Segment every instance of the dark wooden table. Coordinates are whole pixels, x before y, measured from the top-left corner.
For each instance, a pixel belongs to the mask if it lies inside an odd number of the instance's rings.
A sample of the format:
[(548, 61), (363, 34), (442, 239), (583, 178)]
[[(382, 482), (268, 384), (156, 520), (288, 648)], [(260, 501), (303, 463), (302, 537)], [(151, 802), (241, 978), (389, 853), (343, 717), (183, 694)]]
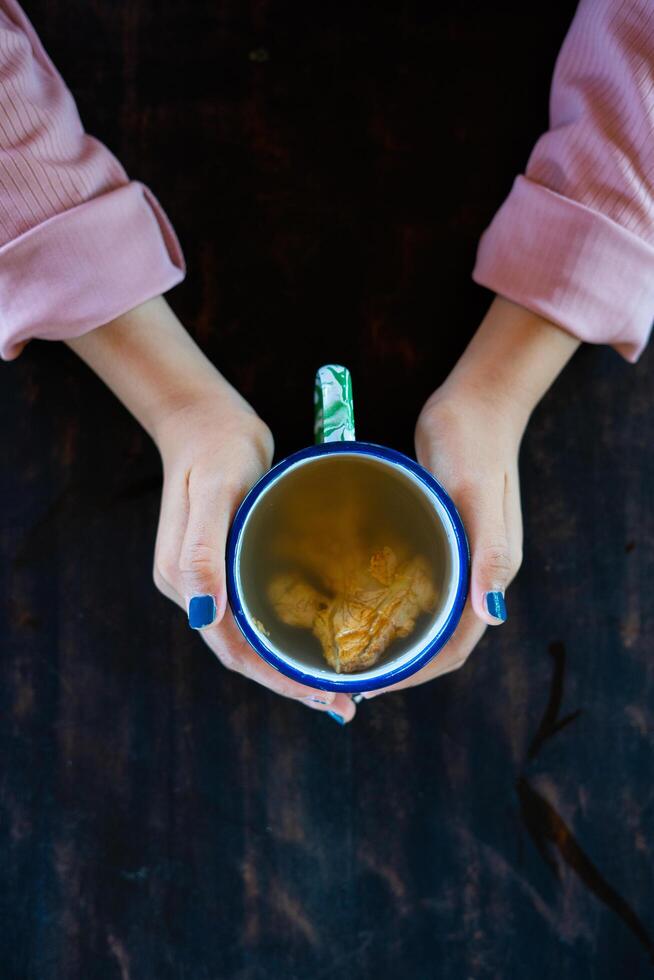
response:
[[(464, 670), (426, 687), (365, 705), (347, 729), (226, 672), (150, 581), (161, 477), (157, 452), (127, 413), (62, 344), (33, 343), (16, 363), (2, 367), (0, 787), (0, 975), (8, 980), (321, 980), (328, 978), (577, 980), (651, 976), (654, 951), (652, 715), (654, 401), (651, 352), (631, 367), (610, 349), (584, 348), (536, 412), (521, 454), (527, 559), (509, 597), (510, 621), (487, 635)], [(575, 4), (361, 3), (34, 0), (27, 9), (77, 98), (86, 127), (109, 144), (131, 173), (151, 186), (170, 214), (185, 248), (190, 274), (170, 299), (196, 339), (273, 427), (280, 456), (310, 441), (311, 375), (322, 361), (344, 361), (354, 373), (360, 435), (409, 451), (418, 407), (454, 364), (489, 300), (469, 279), (477, 240), (546, 123), (549, 77)]]

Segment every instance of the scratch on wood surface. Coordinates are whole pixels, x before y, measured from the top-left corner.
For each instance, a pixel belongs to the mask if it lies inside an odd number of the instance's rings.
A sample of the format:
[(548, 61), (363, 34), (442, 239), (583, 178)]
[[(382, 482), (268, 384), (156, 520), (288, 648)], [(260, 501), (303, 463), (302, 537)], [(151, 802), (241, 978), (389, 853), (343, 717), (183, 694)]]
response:
[[(607, 881), (582, 848), (569, 827), (551, 803), (537, 791), (524, 774), (517, 777), (516, 788), (523, 822), (537, 850), (557, 881), (561, 884), (561, 862), (572, 870), (587, 889), (624, 921), (654, 962), (654, 941), (635, 911), (624, 897)], [(565, 648), (561, 642), (550, 644), (549, 651), (554, 663), (548, 702), (536, 733), (528, 749), (527, 761), (531, 761), (537, 756), (544, 741), (579, 716), (579, 709), (559, 720), (558, 715), (562, 703), (565, 666)], [(641, 848), (636, 838), (636, 850)]]
[(241, 870), (243, 885), (245, 915), (243, 933), (243, 940), (246, 947), (252, 946), (256, 941), (259, 931), (259, 914), (258, 910), (259, 890), (259, 882), (256, 864), (256, 859), (251, 847), (247, 847), (245, 859), (241, 866)]
[(634, 646), (640, 637), (641, 627), (640, 602), (640, 597), (636, 589), (631, 589), (626, 591), (624, 598), (627, 605), (627, 610), (621, 624), (620, 633), (623, 644), (628, 649)]
[(559, 859), (577, 875), (586, 888), (623, 921), (647, 952), (654, 964), (654, 942), (645, 926), (627, 900), (611, 886), (585, 852), (568, 826), (554, 808), (522, 775), (516, 785), (524, 823), (537, 849), (557, 880), (561, 881)]
[(288, 925), (300, 933), (312, 946), (320, 945), (320, 938), (314, 926), (305, 913), (299, 901), (288, 892), (278, 879), (272, 879), (269, 898), (275, 908), (285, 919)]
[(649, 859), (651, 852), (651, 826), (650, 810), (652, 798), (652, 792), (646, 793), (641, 792), (634, 796), (631, 786), (625, 786), (620, 797), (619, 811), (622, 815), (621, 827), (631, 836), (636, 851)]
[(257, 748), (253, 725), (254, 713), (249, 702), (244, 702), (234, 707), (230, 719), (233, 729), (240, 734), (235, 742), (242, 782), (242, 799), (243, 807), (241, 817), (243, 829), (243, 855), (241, 866), (244, 914), (241, 929), (242, 942), (247, 947), (253, 946), (259, 938), (261, 929), (261, 904), (260, 899), (261, 887), (259, 873), (261, 832), (256, 826), (256, 808), (255, 801), (261, 787), (258, 780), (257, 755)]
[(406, 887), (397, 869), (391, 864), (383, 859), (383, 852), (372, 850), (365, 844), (358, 849), (358, 860), (374, 874), (381, 878), (387, 885), (394, 900), (395, 910), (399, 915), (404, 916), (408, 914), (411, 908), (407, 900)]
[(528, 759), (533, 760), (538, 754), (544, 742), (576, 719), (581, 713), (581, 709), (576, 710), (560, 719), (559, 714), (563, 698), (563, 694), (566, 656), (565, 646), (560, 642), (555, 642), (550, 644), (548, 651), (554, 663), (550, 687), (549, 698), (540, 724), (532, 740), (528, 750)]
[(352, 947), (336, 954), (330, 963), (323, 969), (313, 974), (312, 980), (326, 980), (330, 977), (335, 977), (339, 980), (347, 976), (357, 976), (352, 971), (352, 967), (348, 965), (360, 958), (378, 941), (378, 933), (371, 931), (358, 935), (356, 944)]
[(120, 971), (121, 980), (130, 980), (129, 957), (122, 942), (110, 933), (107, 938), (108, 945), (111, 952), (118, 964)]
[(581, 933), (587, 934), (581, 923), (560, 915), (546, 902), (535, 887), (531, 885), (527, 878), (512, 866), (498, 850), (474, 835), (463, 826), (459, 826), (456, 831), (465, 845), (465, 854), (476, 848), (484, 865), (492, 871), (497, 881), (511, 882), (526, 897), (540, 917), (546, 922), (553, 932), (570, 941), (578, 938)]
[(625, 705), (624, 711), (630, 724), (641, 736), (646, 737), (654, 731), (654, 724), (648, 716), (646, 709), (643, 706), (636, 704)]
[(283, 744), (283, 750), (277, 754), (274, 767), (270, 770), (268, 783), (267, 804), (270, 825), (276, 837), (286, 842), (301, 846), (306, 843), (306, 827), (309, 823), (309, 818), (304, 811), (302, 786), (298, 779), (298, 774), (301, 770), (301, 761), (297, 746), (287, 739)]

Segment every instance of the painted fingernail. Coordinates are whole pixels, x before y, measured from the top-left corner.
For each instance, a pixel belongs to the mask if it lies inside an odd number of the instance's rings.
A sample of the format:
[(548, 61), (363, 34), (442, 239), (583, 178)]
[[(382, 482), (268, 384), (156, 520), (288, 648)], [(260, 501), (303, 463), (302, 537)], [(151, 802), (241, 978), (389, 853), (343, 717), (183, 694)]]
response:
[(507, 618), (507, 614), (504, 593), (500, 591), (487, 592), (485, 597), (486, 607), (489, 614), (503, 623)]
[(331, 703), (329, 700), (321, 698), (311, 696), (306, 698), (307, 701), (324, 705)]
[(337, 713), (332, 711), (328, 711), (327, 714), (335, 721), (340, 725), (343, 726), (346, 724), (345, 719), (341, 715)]
[(216, 603), (213, 595), (200, 595), (191, 597), (188, 608), (188, 618), (189, 626), (194, 629), (200, 629), (209, 625), (216, 619)]
[(353, 703), (358, 704), (362, 701), (364, 700), (364, 694), (362, 693), (359, 693), (351, 695), (351, 699)]

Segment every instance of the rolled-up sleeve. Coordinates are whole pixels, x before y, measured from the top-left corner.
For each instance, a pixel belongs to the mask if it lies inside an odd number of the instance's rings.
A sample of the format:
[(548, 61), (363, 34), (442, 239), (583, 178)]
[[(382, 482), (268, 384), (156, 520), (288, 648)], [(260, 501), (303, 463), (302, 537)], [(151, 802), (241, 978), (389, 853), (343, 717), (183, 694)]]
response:
[(151, 191), (138, 181), (130, 181), (121, 165), (106, 147), (84, 132), (72, 95), (48, 57), (26, 15), (13, 0), (0, 0), (0, 356), (7, 361), (17, 356), (30, 338), (57, 340), (79, 336), (181, 282), (185, 272), (183, 254), (171, 224)]
[(560, 53), (554, 73), (550, 104), (550, 129), (537, 141), (524, 174), (517, 178), (510, 193), (480, 241), (473, 277), (477, 282), (551, 320), (585, 342), (610, 344), (629, 361), (636, 361), (648, 340), (654, 318), (654, 4), (649, 0), (582, 0)]

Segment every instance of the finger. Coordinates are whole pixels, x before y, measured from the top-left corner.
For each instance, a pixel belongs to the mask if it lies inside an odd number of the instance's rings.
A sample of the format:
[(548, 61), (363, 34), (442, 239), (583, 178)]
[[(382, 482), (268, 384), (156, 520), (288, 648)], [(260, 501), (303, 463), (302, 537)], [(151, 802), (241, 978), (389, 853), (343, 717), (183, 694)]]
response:
[[(349, 695), (339, 693), (335, 695), (334, 700), (330, 703), (326, 705), (322, 705), (313, 699), (303, 699), (304, 703), (310, 708), (320, 711), (328, 715), (333, 721), (342, 726), (352, 721), (356, 714), (356, 706), (352, 701)], [(326, 692), (319, 692), (323, 694)]]
[(506, 475), (503, 471), (500, 475), (487, 477), (482, 486), (477, 485), (466, 492), (462, 500), (457, 502), (469, 535), (472, 560), (470, 588), (470, 596), (472, 607), (481, 621), (491, 625), (499, 625), (507, 619), (505, 592), (517, 569), (517, 554), (509, 538), (505, 516)]
[(158, 589), (168, 598), (185, 609), (184, 600), (175, 587), (174, 583), (178, 577), (179, 556), (188, 520), (188, 498), (186, 478), (182, 474), (165, 477), (164, 481), (154, 553), (153, 579)]
[(188, 520), (179, 555), (178, 581), (177, 588), (185, 603), (190, 626), (195, 629), (204, 629), (221, 620), (224, 614), (226, 603), (225, 572), (225, 550), (227, 534), (234, 503), (217, 475), (194, 469), (188, 476)]
[(465, 607), (461, 620), (455, 633), (446, 645), (426, 667), (397, 684), (370, 693), (363, 696), (368, 700), (382, 694), (390, 693), (423, 684), (443, 675), (459, 669), (463, 666), (486, 630), (486, 625), (479, 620), (469, 601)]
[(249, 645), (236, 626), (232, 613), (229, 609), (221, 623), (202, 631), (202, 638), (217, 656), (224, 666), (266, 687), (277, 694), (300, 701), (315, 710), (332, 711), (342, 717), (342, 724), (352, 720), (356, 713), (356, 707), (348, 696), (311, 687), (297, 682), (276, 670), (260, 657)]

